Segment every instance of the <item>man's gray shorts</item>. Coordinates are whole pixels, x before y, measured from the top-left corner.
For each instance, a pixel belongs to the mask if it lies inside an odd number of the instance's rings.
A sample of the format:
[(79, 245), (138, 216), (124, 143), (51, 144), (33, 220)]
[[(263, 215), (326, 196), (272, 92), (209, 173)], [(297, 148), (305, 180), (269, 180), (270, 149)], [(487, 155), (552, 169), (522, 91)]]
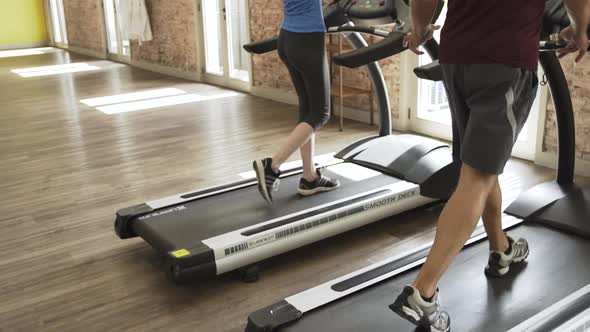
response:
[(535, 99), (538, 86), (537, 73), (528, 70), (515, 68), (499, 64), (442, 64), (445, 87), (450, 105), (453, 121), (454, 158), (459, 160), (484, 173), (501, 174), (510, 156), (514, 144), (527, 119)]

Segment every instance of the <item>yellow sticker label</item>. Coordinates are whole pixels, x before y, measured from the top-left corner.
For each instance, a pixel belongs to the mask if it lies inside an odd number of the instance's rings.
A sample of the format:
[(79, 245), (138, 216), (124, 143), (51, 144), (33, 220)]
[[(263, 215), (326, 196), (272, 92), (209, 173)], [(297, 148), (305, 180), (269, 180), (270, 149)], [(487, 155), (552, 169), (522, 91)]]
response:
[(190, 255), (190, 252), (188, 250), (184, 249), (180, 249), (172, 252), (171, 253), (174, 257), (179, 258), (184, 257)]

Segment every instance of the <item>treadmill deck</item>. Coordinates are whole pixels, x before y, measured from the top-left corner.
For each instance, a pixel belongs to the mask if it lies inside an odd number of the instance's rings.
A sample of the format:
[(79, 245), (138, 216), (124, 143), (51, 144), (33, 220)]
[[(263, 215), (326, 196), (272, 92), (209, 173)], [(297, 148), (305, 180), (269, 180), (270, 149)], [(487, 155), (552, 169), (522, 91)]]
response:
[(399, 179), (373, 171), (370, 177), (357, 180), (343, 176), (332, 171), (346, 166), (348, 172), (368, 172), (357, 165), (345, 163), (332, 166), (325, 169), (324, 174), (329, 177), (337, 178), (341, 183), (341, 188), (331, 192), (322, 193), (309, 197), (300, 197), (297, 192), (300, 176), (296, 175), (281, 179), (281, 189), (277, 192), (273, 193), (274, 203), (271, 207), (263, 200), (256, 185), (250, 186), (197, 200), (179, 204), (171, 213), (161, 214), (142, 220), (135, 220), (133, 227), (136, 232), (158, 250), (165, 252), (179, 248), (189, 248), (207, 239), (223, 234), (302, 211), (388, 185), (400, 182)]
[[(588, 255), (590, 251), (590, 241), (577, 236), (571, 235), (537, 225), (522, 225), (508, 232), (513, 235), (524, 237), (529, 241), (531, 252), (526, 263), (510, 271), (509, 277), (502, 279), (487, 279), (483, 273), (488, 257), (488, 241), (482, 241), (463, 250), (443, 278), (440, 285), (443, 310), (449, 311), (452, 321), (452, 331), (506, 331), (524, 321), (586, 285), (590, 282), (590, 270)], [(414, 281), (419, 269), (413, 269), (302, 315), (301, 319), (279, 330), (284, 331), (369, 331), (373, 332), (386, 331), (413, 331), (415, 326), (397, 316), (387, 307), (393, 302), (404, 286)]]

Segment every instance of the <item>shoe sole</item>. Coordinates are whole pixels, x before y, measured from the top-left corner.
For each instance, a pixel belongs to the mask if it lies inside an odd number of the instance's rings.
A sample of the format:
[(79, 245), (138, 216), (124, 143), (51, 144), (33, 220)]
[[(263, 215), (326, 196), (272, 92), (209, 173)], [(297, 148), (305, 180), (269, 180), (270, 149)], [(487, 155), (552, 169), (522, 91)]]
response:
[(327, 192), (332, 191), (339, 188), (340, 186), (340, 184), (336, 185), (338, 186), (332, 187), (319, 187), (312, 189), (298, 189), (298, 194), (302, 196), (310, 196), (319, 193), (323, 192)]
[(525, 256), (519, 259), (515, 259), (508, 267), (507, 265), (505, 272), (495, 271), (488, 270), (487, 267), (484, 271), (485, 275), (492, 278), (501, 278), (507, 275), (510, 271), (510, 267), (515, 264), (518, 264), (524, 262), (528, 257), (530, 252), (531, 251), (527, 252)]
[(253, 162), (253, 166), (258, 182), (258, 189), (260, 193), (265, 200), (268, 204), (272, 204), (272, 200), (268, 192), (268, 190), (266, 186), (266, 179), (264, 171), (264, 166), (260, 160), (258, 160)]

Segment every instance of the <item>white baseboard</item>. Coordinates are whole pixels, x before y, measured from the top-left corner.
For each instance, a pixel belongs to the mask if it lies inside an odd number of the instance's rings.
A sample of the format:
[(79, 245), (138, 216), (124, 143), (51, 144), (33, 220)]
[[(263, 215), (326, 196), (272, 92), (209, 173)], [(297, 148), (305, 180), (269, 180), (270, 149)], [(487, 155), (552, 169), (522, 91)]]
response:
[(130, 60), (129, 62), (121, 61), (134, 67), (166, 75), (184, 79), (192, 81), (200, 81), (200, 74), (196, 71), (186, 71), (179, 69), (162, 65), (157, 64), (144, 61)]
[(161, 74), (193, 81), (200, 81), (200, 76), (198, 72), (189, 72), (178, 69), (144, 61), (131, 60), (131, 58), (118, 55), (99, 52), (69, 45), (66, 47), (55, 45), (53, 47), (58, 47), (71, 52), (102, 59), (106, 59), (112, 61), (122, 63), (134, 67)]
[[(536, 154), (535, 164), (545, 167), (556, 169), (558, 161), (557, 160), (557, 154), (552, 152), (545, 151)], [(590, 177), (590, 162), (586, 160), (576, 159), (575, 164), (575, 174), (580, 176)]]
[(109, 53), (108, 55), (107, 53), (107, 59), (110, 61), (116, 62), (128, 65), (131, 65), (131, 58), (127, 56), (123, 56), (123, 55)]
[(14, 44), (6, 45), (0, 45), (0, 50), (9, 50), (24, 49), (33, 48), (46, 47), (50, 45), (49, 42), (35, 42), (33, 43)]
[(106, 52), (102, 52), (79, 47), (70, 45), (68, 45), (67, 50), (70, 52), (79, 54), (95, 58), (102, 59), (107, 59), (107, 55)]

